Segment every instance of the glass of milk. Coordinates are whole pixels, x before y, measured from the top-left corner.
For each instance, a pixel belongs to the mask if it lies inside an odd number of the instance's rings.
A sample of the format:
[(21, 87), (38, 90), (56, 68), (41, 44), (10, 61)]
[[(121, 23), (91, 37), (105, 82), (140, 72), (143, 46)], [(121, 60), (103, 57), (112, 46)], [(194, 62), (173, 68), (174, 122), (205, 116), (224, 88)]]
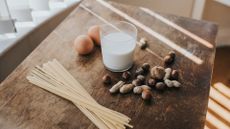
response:
[(112, 25), (107, 24), (100, 27), (100, 33), (101, 45), (103, 62), (106, 68), (111, 71), (116, 72), (120, 72), (125, 71), (132, 67), (133, 63), (133, 57), (134, 51), (136, 44), (137, 31), (136, 27), (132, 24), (124, 21), (118, 21), (120, 22), (112, 23)]

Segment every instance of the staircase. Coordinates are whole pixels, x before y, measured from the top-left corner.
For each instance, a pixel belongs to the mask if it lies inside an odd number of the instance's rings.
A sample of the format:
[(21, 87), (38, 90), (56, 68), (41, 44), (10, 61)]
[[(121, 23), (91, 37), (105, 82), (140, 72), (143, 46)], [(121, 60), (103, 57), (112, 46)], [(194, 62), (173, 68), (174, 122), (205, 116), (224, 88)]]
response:
[(16, 0), (18, 1), (12, 0), (0, 0), (0, 55), (11, 46), (15, 43), (15, 41), (27, 33), (28, 33), (37, 26), (59, 12), (75, 3), (79, 2), (81, 0)]
[(206, 122), (205, 129), (230, 129), (230, 88), (224, 84), (220, 82), (218, 82), (211, 86), (210, 91), (208, 107), (208, 111), (206, 117)]

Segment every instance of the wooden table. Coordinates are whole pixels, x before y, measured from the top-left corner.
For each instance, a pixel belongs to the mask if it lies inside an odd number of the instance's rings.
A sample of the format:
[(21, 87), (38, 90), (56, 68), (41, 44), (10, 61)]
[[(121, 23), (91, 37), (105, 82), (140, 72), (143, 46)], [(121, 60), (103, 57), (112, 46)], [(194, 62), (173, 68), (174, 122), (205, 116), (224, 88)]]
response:
[[(68, 70), (87, 90), (99, 103), (107, 107), (123, 113), (132, 118), (131, 124), (133, 124), (135, 129), (202, 129), (204, 125), (207, 108), (208, 98), (215, 51), (215, 38), (217, 31), (217, 26), (212, 23), (201, 21), (193, 20), (186, 18), (169, 15), (161, 15), (189, 31), (184, 33), (175, 28), (167, 22), (153, 12), (152, 13), (147, 10), (113, 3), (106, 3), (102, 1), (86, 0), (67, 17), (15, 70), (10, 76), (1, 83), (0, 88), (0, 128), (4, 129), (91, 129), (96, 128), (73, 104), (55, 95), (37, 87), (29, 83), (25, 78), (29, 71), (36, 65), (41, 64), (54, 58), (58, 59)], [(153, 66), (162, 64), (162, 59), (169, 51), (174, 50), (177, 54), (175, 64), (171, 67), (175, 69), (180, 69), (182, 86), (179, 90), (172, 89), (164, 92), (160, 92), (153, 90), (153, 101), (150, 105), (145, 103), (138, 95), (129, 94), (123, 95), (111, 95), (108, 90), (110, 88), (103, 86), (101, 79), (104, 74), (108, 73), (117, 81), (120, 77), (120, 73), (113, 73), (106, 70), (102, 63), (100, 47), (95, 48), (94, 52), (90, 55), (83, 57), (77, 55), (72, 48), (73, 42), (77, 35), (85, 34), (90, 26), (97, 24), (107, 24), (118, 20), (122, 20), (134, 23), (138, 29), (138, 38), (145, 37), (149, 40), (149, 51), (141, 50), (137, 47), (135, 53), (135, 66), (130, 70), (132, 71), (143, 63), (148, 62)], [(208, 42), (201, 43), (197, 41), (201, 37)], [(191, 32), (199, 36), (194, 39), (189, 32)]]

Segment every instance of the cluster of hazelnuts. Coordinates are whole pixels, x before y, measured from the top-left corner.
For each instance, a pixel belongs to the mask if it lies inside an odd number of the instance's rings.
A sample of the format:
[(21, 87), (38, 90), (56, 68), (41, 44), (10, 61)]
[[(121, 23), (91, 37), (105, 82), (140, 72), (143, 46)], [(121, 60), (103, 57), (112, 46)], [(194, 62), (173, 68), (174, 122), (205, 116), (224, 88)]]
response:
[[(181, 86), (181, 84), (178, 80), (179, 76), (179, 74), (178, 70), (174, 70), (170, 68), (165, 68), (161, 66), (155, 66), (151, 68), (149, 64), (148, 63), (144, 63), (141, 67), (138, 67), (135, 71), (135, 77), (132, 81), (132, 72), (128, 71), (123, 72), (121, 77), (122, 79), (115, 84), (109, 89), (110, 93), (115, 93), (119, 92), (123, 94), (133, 91), (134, 94), (141, 94), (141, 97), (145, 100), (149, 100), (152, 98), (152, 94), (151, 90), (154, 89), (161, 91), (165, 90), (165, 89), (173, 87), (177, 88)], [(169, 54), (165, 57), (164, 64), (168, 64), (173, 62), (175, 57), (175, 53), (173, 52), (169, 52)], [(106, 74), (103, 78), (103, 82), (106, 84), (111, 84), (112, 80), (110, 76)], [(171, 57), (174, 58), (169, 60), (167, 56), (171, 56)], [(150, 72), (150, 77), (151, 78), (147, 79), (147, 76)]]

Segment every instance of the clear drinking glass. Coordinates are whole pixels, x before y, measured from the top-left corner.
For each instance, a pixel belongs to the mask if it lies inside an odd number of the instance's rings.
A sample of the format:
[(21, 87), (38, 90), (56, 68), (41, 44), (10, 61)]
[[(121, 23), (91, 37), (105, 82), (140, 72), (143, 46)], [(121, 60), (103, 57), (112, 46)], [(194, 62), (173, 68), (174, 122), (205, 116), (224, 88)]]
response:
[(100, 27), (100, 31), (101, 45), (103, 62), (106, 68), (111, 71), (116, 72), (121, 72), (127, 70), (132, 67), (133, 63), (133, 55), (136, 45), (137, 30), (135, 26), (132, 24), (124, 21), (121, 21), (113, 23), (113, 25), (103, 25)]

